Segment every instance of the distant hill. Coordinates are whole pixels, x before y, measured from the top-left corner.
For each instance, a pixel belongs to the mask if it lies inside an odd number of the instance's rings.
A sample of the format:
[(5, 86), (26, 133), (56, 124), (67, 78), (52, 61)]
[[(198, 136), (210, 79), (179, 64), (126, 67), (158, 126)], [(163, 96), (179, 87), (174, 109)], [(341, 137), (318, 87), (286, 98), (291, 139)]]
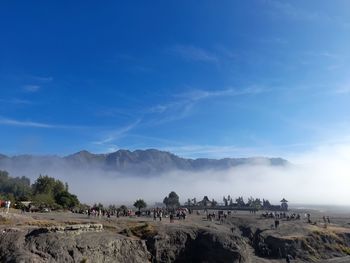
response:
[(113, 171), (124, 174), (132, 174), (141, 176), (148, 175), (154, 175), (175, 170), (188, 171), (219, 170), (223, 170), (228, 169), (242, 165), (254, 165), (285, 166), (289, 162), (281, 158), (268, 158), (264, 157), (246, 158), (235, 158), (213, 159), (202, 158), (196, 159), (182, 158), (169, 152), (152, 149), (146, 150), (137, 150), (133, 151), (125, 150), (119, 150), (115, 152), (106, 154), (95, 154), (84, 150), (64, 157), (54, 156), (19, 155), (10, 157), (5, 155), (0, 155), (0, 169), (15, 170), (35, 169), (37, 172), (44, 173), (55, 168), (76, 169), (84, 170), (95, 169), (101, 169), (113, 172)]
[(0, 154), (0, 160), (3, 159), (7, 158), (7, 156), (2, 154)]

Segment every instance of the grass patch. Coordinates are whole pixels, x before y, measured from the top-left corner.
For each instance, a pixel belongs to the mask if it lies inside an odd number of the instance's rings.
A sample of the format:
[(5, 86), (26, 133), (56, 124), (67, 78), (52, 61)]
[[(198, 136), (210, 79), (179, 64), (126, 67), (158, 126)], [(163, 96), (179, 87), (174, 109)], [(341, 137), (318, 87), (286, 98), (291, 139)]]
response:
[(143, 239), (147, 239), (148, 237), (152, 237), (156, 235), (157, 233), (155, 227), (146, 222), (142, 223), (130, 223), (120, 232), (119, 233), (126, 236), (131, 237), (133, 236), (136, 237)]
[(136, 236), (140, 238), (145, 239), (149, 237), (155, 236), (157, 233), (157, 232), (153, 226), (147, 223), (143, 223), (130, 228), (131, 232)]
[(350, 247), (342, 245), (339, 245), (340, 248), (342, 252), (348, 255), (350, 255)]
[(1, 216), (0, 217), (0, 224), (4, 225), (8, 225), (12, 223), (13, 222), (9, 219), (5, 217)]
[(126, 227), (128, 228), (126, 228), (119, 232), (121, 234), (128, 237), (132, 237), (133, 235), (132, 230), (131, 232), (130, 228)]
[(335, 233), (332, 231), (328, 229), (324, 229), (322, 230), (316, 230), (312, 231), (311, 236), (315, 237), (316, 238), (320, 238), (325, 237), (325, 238), (339, 242), (341, 242), (341, 238)]
[(35, 220), (37, 221), (28, 222), (25, 224), (31, 226), (46, 227), (50, 227), (57, 226), (57, 223), (49, 222), (51, 221), (39, 220)]
[(103, 229), (113, 231), (117, 230), (117, 227), (112, 225), (107, 224), (103, 224)]
[(87, 224), (85, 222), (73, 221), (64, 221), (63, 224), (70, 225), (83, 224)]

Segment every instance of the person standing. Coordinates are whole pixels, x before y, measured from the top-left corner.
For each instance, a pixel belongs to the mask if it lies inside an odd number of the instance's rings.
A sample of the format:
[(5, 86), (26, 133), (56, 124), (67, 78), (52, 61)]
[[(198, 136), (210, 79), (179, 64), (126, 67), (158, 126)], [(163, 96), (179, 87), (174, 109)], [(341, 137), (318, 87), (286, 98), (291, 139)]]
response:
[(154, 208), (153, 210), (153, 220), (156, 221), (157, 216), (157, 212)]
[(6, 210), (5, 213), (6, 211), (6, 215), (9, 211), (11, 203), (11, 201), (7, 201), (5, 203), (5, 207)]
[(277, 229), (279, 225), (279, 220), (277, 219), (275, 219), (275, 229)]

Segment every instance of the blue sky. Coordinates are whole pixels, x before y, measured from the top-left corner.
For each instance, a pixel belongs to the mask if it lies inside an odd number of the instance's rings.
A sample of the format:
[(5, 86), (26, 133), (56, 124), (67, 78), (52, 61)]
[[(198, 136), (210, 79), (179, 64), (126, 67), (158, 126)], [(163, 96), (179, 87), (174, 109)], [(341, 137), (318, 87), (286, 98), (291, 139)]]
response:
[(114, 151), (120, 149), (136, 149), (157, 148), (188, 157), (211, 157), (265, 155), (284, 155), (305, 151), (322, 144), (348, 142), (350, 107), (350, 1), (280, 1), (276, 0), (234, 1), (187, 1), (105, 1), (101, 4), (91, 1), (1, 1), (0, 9), (0, 152), (11, 155), (24, 153), (65, 155), (84, 149), (97, 153)]

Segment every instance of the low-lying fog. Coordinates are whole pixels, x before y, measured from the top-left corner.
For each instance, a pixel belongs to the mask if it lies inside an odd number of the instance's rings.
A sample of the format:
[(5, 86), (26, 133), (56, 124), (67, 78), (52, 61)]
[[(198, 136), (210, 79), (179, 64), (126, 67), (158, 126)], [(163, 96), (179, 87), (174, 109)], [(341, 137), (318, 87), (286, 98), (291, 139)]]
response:
[[(76, 194), (82, 202), (88, 203), (101, 202), (105, 204), (130, 204), (138, 198), (143, 198), (150, 206), (156, 202), (162, 202), (163, 198), (171, 191), (177, 192), (182, 202), (197, 196), (197, 200), (202, 199), (204, 195), (221, 202), (224, 195), (230, 195), (235, 198), (241, 195), (246, 199), (250, 196), (268, 199), (273, 203), (277, 203), (284, 197), (292, 204), (326, 204), (349, 205), (350, 197), (350, 146), (333, 145), (318, 148), (312, 152), (281, 157), (288, 159), (293, 165), (286, 167), (272, 167), (264, 164), (257, 166), (241, 166), (225, 171), (210, 171), (194, 173), (177, 171), (173, 171), (165, 174), (145, 178), (138, 176), (124, 176), (113, 173), (108, 173), (96, 170), (77, 171), (56, 168), (49, 171), (49, 175), (69, 183), (70, 191)], [(11, 175), (15, 176), (25, 175), (33, 179), (37, 178), (38, 174), (35, 169), (28, 170), (24, 167), (16, 167)], [(42, 171), (43, 175), (48, 171)]]

